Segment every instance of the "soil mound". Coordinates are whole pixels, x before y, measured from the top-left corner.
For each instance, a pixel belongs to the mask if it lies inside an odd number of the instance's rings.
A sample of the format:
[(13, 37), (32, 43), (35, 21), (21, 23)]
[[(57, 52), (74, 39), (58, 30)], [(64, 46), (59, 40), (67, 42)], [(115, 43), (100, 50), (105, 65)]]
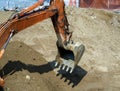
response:
[[(76, 72), (70, 76), (70, 74), (68, 75), (62, 76), (64, 80), (60, 80), (55, 74), (52, 68), (48, 64), (53, 62), (57, 52), (56, 45), (56, 36), (50, 19), (45, 20), (17, 34), (13, 37), (12, 42), (7, 49), (6, 53), (0, 63), (1, 72), (2, 72), (2, 68), (6, 70), (6, 72), (1, 73), (3, 74), (7, 75), (5, 80), (6, 80), (5, 88), (7, 88), (7, 90), (14, 91), (38, 91), (42, 89), (44, 91), (81, 91), (120, 91), (120, 35), (120, 16), (119, 14), (115, 14), (111, 12), (101, 10), (91, 9), (86, 9), (70, 7), (67, 7), (66, 10), (67, 17), (70, 24), (70, 28), (73, 32), (73, 38), (74, 40), (84, 44), (86, 48), (86, 50), (79, 64), (78, 63), (77, 74)], [(0, 12), (0, 20), (3, 22), (6, 18), (10, 16), (10, 12), (4, 13), (6, 12)], [(68, 86), (69, 80), (68, 83), (64, 82), (65, 78), (66, 78), (71, 81), (73, 85), (77, 85), (73, 88), (69, 85)], [(8, 71), (12, 69), (12, 72)], [(8, 65), (7, 69), (7, 70), (6, 69), (7, 64)], [(19, 42), (16, 41), (21, 41)]]

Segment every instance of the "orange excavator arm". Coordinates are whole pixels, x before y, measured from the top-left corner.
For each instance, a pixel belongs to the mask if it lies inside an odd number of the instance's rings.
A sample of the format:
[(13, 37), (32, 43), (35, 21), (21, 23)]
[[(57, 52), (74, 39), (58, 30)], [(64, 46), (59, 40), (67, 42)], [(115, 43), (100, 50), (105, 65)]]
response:
[(18, 32), (37, 23), (43, 20), (51, 17), (52, 19), (53, 24), (55, 29), (56, 34), (61, 37), (58, 38), (62, 40), (65, 42), (68, 39), (65, 39), (70, 37), (65, 36), (69, 34), (70, 34), (69, 36), (71, 36), (71, 34), (69, 33), (68, 26), (67, 17), (66, 19), (64, 8), (64, 2), (61, 0), (54, 0), (56, 1), (51, 1), (51, 5), (50, 6), (43, 9), (39, 9), (35, 11), (34, 9), (36, 8), (43, 3), (43, 1), (39, 1), (33, 5), (10, 17), (6, 23), (0, 25), (0, 46), (1, 48), (8, 38), (9, 34), (10, 36), (11, 30), (16, 30), (14, 31)]
[(5, 50), (9, 42), (13, 35), (39, 22), (48, 18), (51, 18), (51, 20), (53, 24), (57, 37), (57, 43), (58, 53), (56, 57), (56, 61), (55, 65), (56, 67), (59, 63), (64, 64), (62, 68), (63, 70), (67, 67), (66, 71), (69, 71), (71, 73), (80, 60), (83, 54), (85, 48), (84, 45), (72, 42), (74, 41), (72, 39), (71, 41), (72, 32), (69, 31), (69, 24), (67, 20), (67, 18), (65, 12), (65, 8), (64, 1), (62, 0), (51, 0), (49, 6), (44, 6), (43, 8), (39, 8), (39, 6), (43, 4), (44, 1), (43, 0), (39, 0), (38, 2), (27, 8), (13, 15), (9, 18), (7, 22), (2, 23), (0, 26), (0, 49), (1, 47), (0, 55), (0, 59), (4, 53)]
[[(58, 0), (55, 1), (57, 2), (53, 2), (49, 7), (46, 8), (48, 9), (42, 9), (44, 10), (39, 9), (35, 11), (34, 9), (38, 7), (38, 5), (42, 4), (43, 3), (39, 1), (32, 6), (31, 6), (26, 9), (25, 9), (18, 13), (10, 17), (6, 23), (2, 24), (1, 24), (0, 28), (1, 26), (0, 31), (0, 47), (2, 47), (4, 43), (5, 43), (8, 38), (9, 34), (10, 36), (11, 30), (16, 30), (14, 31), (18, 32), (37, 23), (41, 21), (51, 17), (55, 15), (56, 14), (58, 14), (60, 10), (60, 7), (64, 4), (62, 3)], [(64, 13), (63, 12), (63, 9), (62, 12), (59, 13)], [(63, 30), (60, 31), (63, 32)]]

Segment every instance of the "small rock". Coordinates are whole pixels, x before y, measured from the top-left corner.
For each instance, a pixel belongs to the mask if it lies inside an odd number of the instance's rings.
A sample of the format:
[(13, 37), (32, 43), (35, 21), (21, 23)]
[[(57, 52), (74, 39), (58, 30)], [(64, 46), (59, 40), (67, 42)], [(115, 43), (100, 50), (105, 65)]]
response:
[(26, 79), (29, 80), (30, 80), (30, 76), (28, 75), (26, 75)]
[(91, 16), (92, 19), (96, 19), (96, 16)]

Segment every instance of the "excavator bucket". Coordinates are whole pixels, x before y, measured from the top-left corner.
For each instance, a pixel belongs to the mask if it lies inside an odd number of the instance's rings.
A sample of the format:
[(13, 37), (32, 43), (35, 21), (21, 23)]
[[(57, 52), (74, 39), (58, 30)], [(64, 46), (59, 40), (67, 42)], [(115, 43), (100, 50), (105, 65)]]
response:
[(62, 48), (64, 47), (59, 47), (57, 44), (58, 51), (58, 55), (57, 53), (56, 60), (55, 67), (59, 67), (59, 65), (61, 70), (65, 70), (67, 72), (72, 73), (74, 69), (79, 62), (84, 52), (85, 48), (85, 46), (81, 44), (70, 44), (70, 50), (66, 49)]

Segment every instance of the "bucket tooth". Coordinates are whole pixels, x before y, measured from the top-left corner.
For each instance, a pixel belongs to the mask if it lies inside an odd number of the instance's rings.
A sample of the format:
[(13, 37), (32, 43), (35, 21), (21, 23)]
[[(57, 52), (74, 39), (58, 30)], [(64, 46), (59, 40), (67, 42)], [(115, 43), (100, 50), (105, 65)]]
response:
[(69, 71), (69, 67), (67, 67), (66, 70), (67, 73)]
[(70, 70), (70, 73), (74, 72), (73, 71), (72, 67)]
[(55, 67), (57, 67), (59, 63), (57, 62), (55, 62)]
[(62, 70), (65, 70), (65, 65), (63, 65)]

